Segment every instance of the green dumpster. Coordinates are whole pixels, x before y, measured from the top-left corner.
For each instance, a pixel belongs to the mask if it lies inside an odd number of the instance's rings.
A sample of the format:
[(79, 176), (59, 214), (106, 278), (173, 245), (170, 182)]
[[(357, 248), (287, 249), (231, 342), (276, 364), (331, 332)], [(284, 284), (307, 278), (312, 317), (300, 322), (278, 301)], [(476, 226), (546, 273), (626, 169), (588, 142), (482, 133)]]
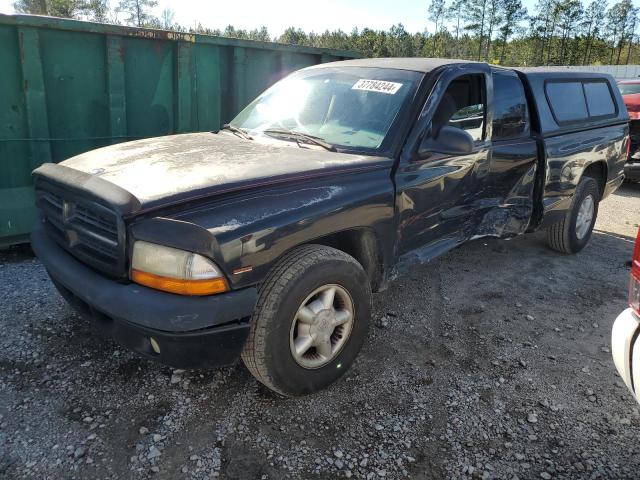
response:
[(311, 48), (159, 30), (137, 28), (29, 15), (0, 15), (0, 247), (27, 241), (35, 215), (30, 172), (44, 162), (58, 162), (85, 151), (128, 140), (184, 132), (216, 130), (264, 89), (291, 71), (315, 64), (355, 57), (353, 52)]

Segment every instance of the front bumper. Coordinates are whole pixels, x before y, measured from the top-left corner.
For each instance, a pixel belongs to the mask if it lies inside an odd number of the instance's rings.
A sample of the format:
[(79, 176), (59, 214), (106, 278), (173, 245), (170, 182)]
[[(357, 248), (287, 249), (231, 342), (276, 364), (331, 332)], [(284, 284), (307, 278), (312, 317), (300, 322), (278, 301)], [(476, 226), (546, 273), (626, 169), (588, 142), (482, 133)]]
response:
[(611, 349), (614, 363), (620, 375), (629, 389), (638, 400), (638, 393), (640, 389), (640, 342), (637, 341), (640, 334), (640, 319), (630, 307), (621, 313), (615, 320), (612, 331)]
[[(190, 368), (233, 364), (239, 356), (249, 331), (249, 320), (256, 301), (257, 289), (251, 288), (205, 297), (189, 297), (158, 291), (132, 283), (123, 284), (100, 275), (71, 256), (46, 235), (41, 226), (37, 226), (32, 233), (31, 239), (33, 250), (44, 265), (57, 288), (68, 302), (99, 331), (108, 335), (124, 346), (144, 356), (177, 368)], [(154, 338), (160, 347), (160, 354), (152, 349), (150, 338)]]
[(640, 181), (640, 161), (636, 161), (632, 162), (627, 162), (624, 167), (624, 174), (626, 179), (636, 181)]

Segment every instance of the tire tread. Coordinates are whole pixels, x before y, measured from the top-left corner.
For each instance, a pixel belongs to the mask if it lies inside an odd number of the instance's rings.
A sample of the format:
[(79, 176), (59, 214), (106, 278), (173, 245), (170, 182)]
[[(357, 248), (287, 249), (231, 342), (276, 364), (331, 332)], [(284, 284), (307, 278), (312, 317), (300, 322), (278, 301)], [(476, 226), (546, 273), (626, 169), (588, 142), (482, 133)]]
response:
[[(572, 245), (570, 236), (572, 227), (571, 222), (574, 210), (578, 207), (578, 200), (583, 198), (585, 191), (591, 187), (594, 190), (596, 201), (599, 201), (599, 187), (595, 178), (588, 176), (584, 176), (580, 181), (576, 190), (571, 207), (561, 219), (547, 227), (547, 242), (550, 248), (561, 253), (568, 254), (576, 253)], [(597, 204), (594, 214), (597, 215)]]

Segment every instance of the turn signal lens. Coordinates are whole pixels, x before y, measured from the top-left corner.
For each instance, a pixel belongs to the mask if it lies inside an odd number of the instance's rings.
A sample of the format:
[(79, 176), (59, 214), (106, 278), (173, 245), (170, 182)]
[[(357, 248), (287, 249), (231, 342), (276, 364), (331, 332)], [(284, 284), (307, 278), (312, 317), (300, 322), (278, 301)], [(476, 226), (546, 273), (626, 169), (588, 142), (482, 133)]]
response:
[(183, 295), (209, 295), (223, 292), (228, 290), (228, 286), (223, 274), (213, 262), (205, 257), (195, 253), (142, 241), (134, 242), (131, 270), (131, 279), (135, 282), (155, 289)]
[(208, 295), (225, 292), (228, 288), (225, 280), (220, 278), (208, 280), (192, 280), (176, 279), (160, 276), (146, 272), (136, 270), (132, 270), (132, 280), (137, 283), (159, 290), (184, 295)]

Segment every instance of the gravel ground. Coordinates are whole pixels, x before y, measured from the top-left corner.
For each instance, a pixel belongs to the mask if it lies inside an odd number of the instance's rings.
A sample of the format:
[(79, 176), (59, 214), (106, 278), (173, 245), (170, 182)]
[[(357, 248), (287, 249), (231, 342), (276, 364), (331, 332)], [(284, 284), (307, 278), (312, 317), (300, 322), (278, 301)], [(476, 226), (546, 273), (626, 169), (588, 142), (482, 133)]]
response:
[(333, 387), (311, 397), (281, 400), (259, 385), (242, 365), (213, 371), (177, 371), (143, 360), (91, 332), (57, 294), (38, 261), (24, 248), (0, 254), (0, 324), (4, 327), (0, 342), (0, 477), (11, 478), (354, 478), (639, 478), (640, 409), (615, 373), (610, 355), (609, 336), (613, 319), (625, 307), (630, 254), (640, 218), (640, 186), (628, 185), (601, 204), (600, 217), (589, 246), (577, 256), (565, 256), (549, 251), (539, 233), (507, 241), (477, 240), (411, 272), (375, 298), (375, 325), (355, 366)]

